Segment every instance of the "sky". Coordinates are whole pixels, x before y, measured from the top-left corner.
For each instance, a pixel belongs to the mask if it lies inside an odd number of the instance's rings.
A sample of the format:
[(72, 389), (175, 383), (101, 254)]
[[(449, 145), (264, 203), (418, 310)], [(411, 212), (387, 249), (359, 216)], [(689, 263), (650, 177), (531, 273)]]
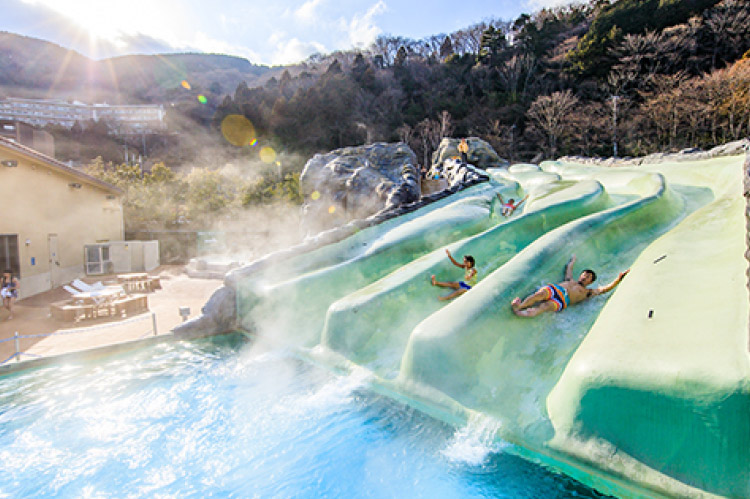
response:
[(385, 34), (417, 39), (432, 35), (449, 33), (489, 18), (513, 20), (522, 13), (567, 3), (567, 0), (399, 0), (74, 0), (0, 0), (0, 30), (47, 40), (96, 59), (118, 55), (187, 52), (219, 53), (243, 57), (257, 64), (276, 65), (291, 64), (306, 59), (309, 55), (368, 46), (378, 35)]

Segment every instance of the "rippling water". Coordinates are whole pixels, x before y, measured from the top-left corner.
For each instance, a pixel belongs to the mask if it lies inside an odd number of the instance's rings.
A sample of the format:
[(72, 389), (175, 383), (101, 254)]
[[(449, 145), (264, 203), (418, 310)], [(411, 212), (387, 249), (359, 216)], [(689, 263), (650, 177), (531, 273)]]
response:
[(77, 497), (202, 497), (206, 495), (244, 497), (507, 497), (546, 498), (599, 497), (596, 492), (572, 480), (510, 454), (490, 438), (493, 430), (480, 422), (457, 430), (392, 401), (369, 393), (357, 376), (340, 377), (297, 360), (285, 351), (255, 353), (234, 336), (219, 339), (167, 344), (90, 363), (51, 367), (0, 377), (0, 497), (48, 496)]

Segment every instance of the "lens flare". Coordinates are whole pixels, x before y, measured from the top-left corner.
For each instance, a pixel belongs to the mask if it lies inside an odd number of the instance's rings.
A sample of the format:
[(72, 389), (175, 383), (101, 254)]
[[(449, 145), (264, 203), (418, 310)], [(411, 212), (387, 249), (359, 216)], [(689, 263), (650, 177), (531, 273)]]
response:
[(314, 201), (318, 200), (319, 199), (321, 195), (318, 191), (314, 191), (313, 193), (312, 191), (310, 198)]
[(260, 159), (265, 163), (273, 163), (276, 159), (276, 151), (272, 148), (268, 146), (264, 146), (266, 147), (261, 148), (260, 153), (259, 151)]
[(251, 122), (245, 116), (234, 114), (226, 116), (221, 123), (221, 131), (224, 138), (231, 144), (238, 147), (242, 147), (257, 141), (255, 134), (255, 130)]
[(207, 102), (207, 98), (203, 95), (198, 95), (197, 100), (202, 104), (206, 104)]
[(257, 138), (253, 138), (249, 143), (249, 144), (251, 147), (255, 147), (257, 145), (258, 141), (258, 139)]
[(334, 214), (334, 213), (336, 210), (335, 206), (331, 205), (328, 210), (329, 214)]
[(182, 80), (181, 85), (184, 88), (188, 90), (192, 89), (191, 88), (191, 86), (187, 80)]

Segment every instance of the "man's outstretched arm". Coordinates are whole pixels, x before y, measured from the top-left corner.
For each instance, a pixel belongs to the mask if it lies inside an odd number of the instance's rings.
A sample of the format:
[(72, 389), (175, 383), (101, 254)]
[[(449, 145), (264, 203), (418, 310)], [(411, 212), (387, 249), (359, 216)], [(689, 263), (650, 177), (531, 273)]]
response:
[(631, 270), (629, 269), (623, 272), (622, 272), (610, 283), (604, 286), (598, 288), (592, 289), (592, 295), (597, 295), (609, 292), (617, 286), (629, 272)]

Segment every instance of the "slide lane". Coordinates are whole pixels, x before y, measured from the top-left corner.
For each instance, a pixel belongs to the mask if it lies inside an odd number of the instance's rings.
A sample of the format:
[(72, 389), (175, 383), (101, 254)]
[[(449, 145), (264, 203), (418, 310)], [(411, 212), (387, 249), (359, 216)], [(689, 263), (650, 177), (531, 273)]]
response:
[[(704, 491), (728, 497), (750, 497), (750, 357), (748, 353), (748, 292), (746, 283), (745, 236), (745, 201), (742, 196), (742, 158), (723, 158), (693, 166), (661, 167), (666, 172), (673, 168), (675, 181), (713, 187), (715, 199), (686, 218), (681, 224), (649, 245), (633, 266), (633, 270), (591, 328), (545, 402), (555, 431), (551, 447), (617, 476), (644, 483), (660, 493), (700, 497)], [(601, 459), (617, 448), (618, 459)], [(684, 490), (676, 481), (701, 490)]]
[[(282, 262), (274, 261), (268, 262), (263, 259), (242, 269), (233, 272), (233, 278), (239, 284), (247, 281), (276, 283), (288, 280), (308, 272), (339, 264), (361, 255), (367, 251), (370, 242), (393, 230), (418, 219), (430, 213), (450, 206), (466, 198), (486, 197), (489, 201), (497, 192), (513, 196), (519, 192), (519, 184), (511, 179), (501, 178), (493, 182), (486, 182), (468, 188), (424, 206), (414, 211), (359, 230), (354, 229), (351, 235), (342, 240), (332, 242), (302, 253), (290, 253)], [(312, 238), (323, 241), (334, 231), (326, 231)]]

